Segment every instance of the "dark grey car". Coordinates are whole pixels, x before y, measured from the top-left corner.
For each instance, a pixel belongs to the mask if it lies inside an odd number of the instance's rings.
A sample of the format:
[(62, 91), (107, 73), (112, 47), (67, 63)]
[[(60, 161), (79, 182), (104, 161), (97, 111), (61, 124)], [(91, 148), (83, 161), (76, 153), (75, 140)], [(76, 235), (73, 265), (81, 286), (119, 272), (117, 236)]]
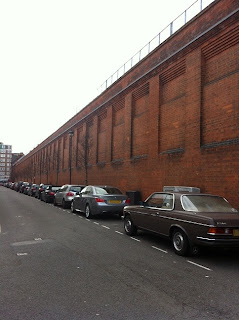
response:
[(145, 200), (142, 205), (126, 207), (124, 209), (124, 227), (126, 234), (131, 236), (135, 234), (138, 229), (150, 231), (170, 239), (172, 242), (175, 253), (179, 255), (186, 255), (189, 253), (196, 254), (200, 246), (223, 247), (239, 247), (239, 212), (229, 204), (227, 200), (219, 196), (206, 194), (186, 192), (155, 192)]
[(110, 186), (86, 186), (80, 193), (75, 196), (72, 202), (71, 207), (71, 212), (79, 211), (83, 212), (87, 218), (91, 218), (92, 216), (106, 213), (113, 214), (118, 214), (122, 217), (124, 205), (125, 206), (130, 204), (130, 199), (125, 195), (117, 188)]
[(81, 191), (85, 186), (81, 185), (71, 185), (65, 184), (67, 185), (63, 185), (55, 194), (54, 199), (54, 204), (55, 206), (60, 205), (62, 205), (63, 208), (70, 208), (72, 200), (73, 200), (76, 193), (80, 193)]

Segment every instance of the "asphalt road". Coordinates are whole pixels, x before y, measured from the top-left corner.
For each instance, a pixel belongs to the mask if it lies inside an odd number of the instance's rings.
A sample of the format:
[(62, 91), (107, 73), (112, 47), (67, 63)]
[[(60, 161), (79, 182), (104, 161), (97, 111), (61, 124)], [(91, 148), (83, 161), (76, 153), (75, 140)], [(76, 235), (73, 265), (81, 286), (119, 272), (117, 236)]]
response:
[(122, 221), (118, 217), (88, 220), (82, 215), (48, 204), (0, 186), (0, 320), (89, 320), (93, 319), (114, 320), (125, 319), (136, 320), (179, 320), (189, 319), (200, 320), (239, 320), (239, 250), (225, 251), (206, 250), (198, 257), (180, 257), (174, 254), (170, 244), (156, 236), (141, 232), (135, 237), (130, 237), (124, 234)]

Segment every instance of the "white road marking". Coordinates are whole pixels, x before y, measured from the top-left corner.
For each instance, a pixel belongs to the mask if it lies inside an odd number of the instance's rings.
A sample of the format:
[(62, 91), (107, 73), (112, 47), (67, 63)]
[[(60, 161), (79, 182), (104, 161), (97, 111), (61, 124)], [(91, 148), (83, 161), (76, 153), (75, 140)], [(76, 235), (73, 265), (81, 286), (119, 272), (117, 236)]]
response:
[(142, 241), (133, 237), (129, 237), (132, 239), (136, 241), (140, 242)]
[(122, 232), (116, 231), (115, 232), (119, 234), (124, 235)]
[(110, 228), (104, 225), (102, 225), (103, 228), (110, 229)]
[(98, 222), (94, 222), (94, 224), (99, 225), (99, 223)]
[(187, 260), (188, 263), (189, 261), (189, 263), (204, 269), (210, 271), (211, 271), (213, 270), (202, 265), (195, 263), (191, 261)]
[(159, 251), (166, 253), (169, 253), (167, 251), (154, 246), (151, 247)]
[(1, 232), (1, 223), (0, 225), (0, 234)]
[(23, 256), (28, 255), (28, 253), (17, 253), (17, 256)]

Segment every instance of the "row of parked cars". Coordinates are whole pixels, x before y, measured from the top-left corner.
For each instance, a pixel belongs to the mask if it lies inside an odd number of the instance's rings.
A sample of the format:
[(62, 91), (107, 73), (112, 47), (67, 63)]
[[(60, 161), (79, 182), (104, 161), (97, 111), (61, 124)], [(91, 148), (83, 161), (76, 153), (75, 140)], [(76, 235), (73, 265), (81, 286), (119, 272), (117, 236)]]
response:
[(130, 200), (128, 196), (123, 194), (118, 188), (111, 186), (98, 186), (72, 185), (66, 184), (62, 186), (58, 186), (46, 184), (31, 184), (27, 182), (18, 182), (11, 188), (13, 189), (27, 195), (32, 196), (48, 203), (52, 203), (56, 206), (61, 206), (64, 208), (71, 208), (72, 213), (78, 211), (85, 213), (86, 218), (90, 218), (95, 215), (99, 215), (107, 213), (122, 215), (124, 206), (130, 205)]
[(34, 196), (45, 202), (53, 202), (55, 206), (61, 205), (65, 208), (70, 207), (72, 212), (83, 212), (88, 219), (100, 214), (105, 213), (123, 214), (124, 222), (124, 230), (127, 235), (132, 236), (136, 234), (138, 230), (142, 230), (155, 233), (170, 240), (176, 254), (180, 255), (197, 254), (202, 246), (215, 247), (239, 247), (239, 213), (237, 209), (232, 207), (228, 201), (223, 197), (215, 195), (201, 193), (200, 189), (192, 187), (164, 187), (163, 192), (155, 192), (148, 197), (145, 201), (135, 205), (130, 204), (130, 199), (117, 188), (109, 186), (92, 186), (70, 185), (59, 186), (45, 185), (31, 185), (29, 189), (27, 183), (24, 188), (22, 185), (18, 191), (30, 195)]

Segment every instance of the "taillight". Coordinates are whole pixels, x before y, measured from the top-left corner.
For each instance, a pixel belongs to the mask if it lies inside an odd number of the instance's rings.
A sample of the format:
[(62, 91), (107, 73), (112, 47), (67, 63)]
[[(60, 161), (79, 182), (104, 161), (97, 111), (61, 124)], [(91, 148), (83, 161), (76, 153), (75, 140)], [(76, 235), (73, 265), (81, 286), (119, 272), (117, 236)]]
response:
[(56, 193), (52, 192), (49, 192), (49, 195), (54, 195)]
[(209, 227), (208, 232), (208, 234), (213, 235), (232, 235), (233, 233), (233, 229), (231, 228), (225, 228), (213, 227)]
[(129, 203), (131, 202), (129, 198), (127, 199), (126, 199), (125, 203), (127, 204), (131, 204)]
[(69, 192), (65, 195), (68, 197), (74, 196), (74, 193), (73, 192)]
[(102, 202), (100, 203), (105, 202), (105, 200), (97, 197), (96, 199), (95, 197), (96, 202)]

